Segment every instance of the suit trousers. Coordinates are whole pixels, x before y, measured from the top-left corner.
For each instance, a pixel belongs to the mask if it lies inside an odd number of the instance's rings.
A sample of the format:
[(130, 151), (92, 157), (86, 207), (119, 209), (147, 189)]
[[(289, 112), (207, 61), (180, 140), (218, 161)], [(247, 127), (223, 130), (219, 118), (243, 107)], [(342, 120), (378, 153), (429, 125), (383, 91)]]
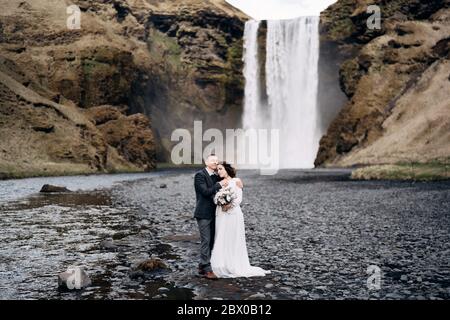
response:
[(214, 243), (215, 231), (215, 217), (212, 219), (202, 219), (196, 218), (199, 229), (201, 244), (199, 268), (207, 272), (213, 271), (212, 270), (210, 262), (211, 256), (211, 252), (213, 248)]

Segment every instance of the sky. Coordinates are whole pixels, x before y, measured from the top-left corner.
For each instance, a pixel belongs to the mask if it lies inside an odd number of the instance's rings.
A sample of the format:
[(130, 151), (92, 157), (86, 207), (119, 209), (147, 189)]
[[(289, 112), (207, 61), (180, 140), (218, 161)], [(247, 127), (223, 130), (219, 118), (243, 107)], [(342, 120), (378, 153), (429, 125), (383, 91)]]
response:
[(266, 20), (289, 19), (295, 18), (301, 16), (316, 16), (327, 7), (337, 0), (225, 0), (230, 4), (238, 8), (254, 19), (259, 20)]

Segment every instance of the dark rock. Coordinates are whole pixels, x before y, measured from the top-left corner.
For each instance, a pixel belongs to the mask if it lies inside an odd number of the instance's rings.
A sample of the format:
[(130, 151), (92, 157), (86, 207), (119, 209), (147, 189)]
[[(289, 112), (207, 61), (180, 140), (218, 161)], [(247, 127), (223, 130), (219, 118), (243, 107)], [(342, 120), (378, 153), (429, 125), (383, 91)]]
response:
[(444, 57), (449, 58), (450, 56), (450, 37), (445, 38), (437, 42), (435, 46), (432, 49), (436, 57)]
[(167, 184), (164, 184), (164, 183), (160, 185), (160, 188), (167, 188)]
[(372, 59), (369, 55), (365, 54), (360, 54), (357, 59), (360, 66), (364, 71), (367, 71), (370, 67), (372, 64), (371, 59)]
[(131, 279), (134, 279), (145, 278), (145, 275), (143, 271), (141, 270), (134, 270), (132, 271), (131, 271), (129, 275)]
[(52, 185), (46, 184), (41, 188), (40, 192), (43, 193), (54, 193), (67, 192), (71, 192), (71, 190), (70, 190), (65, 187), (56, 186)]
[(339, 154), (345, 153), (350, 151), (354, 146), (358, 144), (358, 140), (352, 135), (350, 134), (346, 134), (342, 133), (336, 145), (336, 152)]
[(23, 2), (20, 2), (18, 8), (20, 8), (24, 10), (32, 10), (32, 8), (30, 4), (25, 1), (21, 1)]
[(33, 130), (41, 132), (48, 133), (54, 132), (54, 125), (47, 123), (44, 123), (36, 125), (32, 126)]
[(101, 250), (112, 251), (116, 251), (120, 248), (118, 246), (113, 243), (113, 241), (109, 240), (102, 240), (99, 245), (99, 246)]
[(114, 1), (113, 6), (117, 13), (116, 17), (118, 22), (123, 22), (126, 17), (130, 12), (130, 8), (124, 3), (118, 1)]

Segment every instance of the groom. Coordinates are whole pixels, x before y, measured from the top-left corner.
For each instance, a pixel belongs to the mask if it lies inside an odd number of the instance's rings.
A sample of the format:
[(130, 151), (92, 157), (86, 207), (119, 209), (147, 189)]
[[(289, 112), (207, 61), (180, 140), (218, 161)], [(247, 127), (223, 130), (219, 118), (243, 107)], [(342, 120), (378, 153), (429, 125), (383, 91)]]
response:
[(206, 167), (196, 173), (195, 176), (194, 183), (196, 195), (196, 206), (194, 216), (196, 218), (200, 233), (201, 243), (200, 261), (198, 273), (208, 279), (214, 280), (218, 278), (213, 272), (210, 264), (211, 252), (214, 243), (215, 229), (215, 214), (216, 206), (213, 200), (214, 196), (222, 186), (226, 187), (229, 183), (225, 181), (219, 181), (220, 179), (216, 173), (218, 162), (218, 157), (212, 154), (206, 158), (205, 163)]

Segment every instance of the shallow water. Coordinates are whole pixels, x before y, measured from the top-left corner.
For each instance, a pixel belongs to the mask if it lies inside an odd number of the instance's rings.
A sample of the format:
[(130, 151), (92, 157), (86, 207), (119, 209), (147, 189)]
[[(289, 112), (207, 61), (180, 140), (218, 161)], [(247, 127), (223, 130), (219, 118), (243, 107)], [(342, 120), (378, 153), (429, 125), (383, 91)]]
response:
[[(113, 187), (117, 182), (128, 183), (144, 178), (150, 181), (165, 173), (155, 172), (143, 174), (133, 174), (40, 178), (4, 181), (0, 181), (0, 187), (3, 202), (0, 203), (0, 224), (2, 228), (0, 235), (0, 299), (128, 299), (159, 298), (158, 287), (167, 287), (164, 298), (168, 299), (179, 298), (188, 299), (193, 296), (192, 290), (174, 287), (156, 274), (152, 281), (133, 280), (128, 275), (136, 264), (150, 256), (150, 251), (160, 244), (154, 240), (154, 233), (148, 220), (136, 215), (132, 207), (114, 205), (107, 188)], [(58, 288), (57, 274), (64, 271), (71, 265), (85, 267), (92, 280), (92, 285), (85, 290), (69, 292)], [(46, 183), (65, 186), (79, 192), (48, 194), (38, 194), (40, 187)], [(115, 249), (105, 249), (100, 246), (101, 241), (106, 239), (114, 241)], [(164, 251), (160, 247), (161, 256), (164, 257)]]
[(150, 172), (148, 173), (122, 174), (83, 175), (56, 177), (39, 177), (22, 179), (0, 180), (0, 204), (9, 201), (13, 201), (38, 193), (43, 185), (47, 184), (60, 186), (64, 186), (70, 190), (75, 191), (82, 191), (108, 188), (119, 182), (134, 180), (156, 176), (160, 172)]

